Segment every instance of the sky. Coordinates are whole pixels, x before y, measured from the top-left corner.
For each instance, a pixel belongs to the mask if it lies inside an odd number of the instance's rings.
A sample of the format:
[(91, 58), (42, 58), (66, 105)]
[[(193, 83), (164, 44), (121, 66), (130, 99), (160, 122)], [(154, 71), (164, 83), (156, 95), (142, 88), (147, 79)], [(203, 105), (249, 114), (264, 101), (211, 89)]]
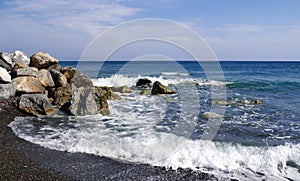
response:
[(159, 18), (171, 20), (181, 23), (195, 31), (206, 41), (215, 53), (218, 59), (229, 60), (300, 60), (300, 0), (251, 0), (247, 1), (237, 0), (114, 0), (0, 0), (0, 20), (1, 24), (0, 33), (0, 51), (11, 52), (15, 50), (22, 50), (29, 56), (38, 51), (47, 52), (61, 60), (78, 59), (87, 46), (101, 33), (122, 23), (127, 21), (144, 18)]

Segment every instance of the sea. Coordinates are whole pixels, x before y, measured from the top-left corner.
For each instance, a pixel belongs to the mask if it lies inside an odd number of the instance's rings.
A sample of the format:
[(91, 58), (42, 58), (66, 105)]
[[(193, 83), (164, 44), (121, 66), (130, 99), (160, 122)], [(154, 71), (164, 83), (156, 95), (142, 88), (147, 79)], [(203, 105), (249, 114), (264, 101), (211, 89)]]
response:
[[(60, 65), (78, 68), (92, 78), (94, 85), (114, 87), (127, 86), (131, 88), (131, 93), (117, 93), (122, 99), (108, 101), (111, 114), (107, 116), (98, 115), (78, 116), (71, 116), (55, 115), (51, 117), (18, 117), (8, 125), (18, 137), (46, 148), (75, 153), (85, 153), (108, 157), (116, 160), (134, 163), (146, 163), (155, 166), (164, 166), (171, 169), (186, 168), (202, 172), (210, 173), (221, 179), (256, 180), (299, 180), (300, 176), (300, 62), (294, 61), (242, 61), (200, 62), (191, 60), (187, 61), (113, 61), (100, 62), (94, 61), (61, 61)], [(147, 78), (153, 82), (158, 81), (178, 93), (169, 95), (161, 95), (141, 94), (144, 90), (134, 86), (140, 78)], [(215, 69), (209, 69), (203, 64), (214, 64)]]

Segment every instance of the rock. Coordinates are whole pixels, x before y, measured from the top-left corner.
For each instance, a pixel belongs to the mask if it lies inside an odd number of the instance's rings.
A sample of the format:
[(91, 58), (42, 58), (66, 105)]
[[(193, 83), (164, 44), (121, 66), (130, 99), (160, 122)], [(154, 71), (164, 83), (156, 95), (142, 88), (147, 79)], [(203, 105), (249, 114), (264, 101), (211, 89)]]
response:
[(7, 83), (11, 82), (11, 76), (5, 68), (0, 67), (0, 83)]
[(46, 69), (49, 71), (51, 71), (53, 69), (58, 71), (61, 72), (62, 68), (59, 64), (55, 64), (50, 66)]
[(98, 112), (100, 109), (100, 113), (103, 115), (109, 115), (110, 113), (108, 104), (107, 99), (105, 96), (103, 91), (102, 88), (98, 87), (95, 86), (93, 92), (94, 93), (96, 98), (95, 99), (96, 103), (99, 103), (97, 104), (98, 106)]
[(224, 100), (215, 100), (211, 102), (214, 104), (216, 104), (226, 106), (230, 105), (230, 103), (228, 101)]
[(107, 107), (102, 107), (106, 105), (106, 104), (102, 102), (104, 101), (101, 97), (105, 96), (101, 93), (99, 97), (97, 90), (95, 88), (91, 88), (81, 87), (79, 88), (73, 89), (73, 93), (71, 102), (70, 111), (72, 115), (80, 116), (87, 115), (93, 115), (101, 113), (102, 114), (107, 115), (108, 113), (108, 105), (107, 103)]
[(110, 100), (112, 99), (112, 91), (111, 87), (107, 87), (101, 86), (103, 87), (95, 86), (96, 89), (101, 89), (104, 95), (105, 99)]
[(121, 100), (122, 99), (118, 94), (112, 93), (111, 96), (110, 100)]
[(17, 83), (12, 82), (14, 83), (4, 84), (0, 84), (0, 99), (9, 99), (7, 98), (11, 97), (15, 96), (16, 92), (17, 85), (15, 84)]
[(22, 76), (28, 76), (37, 77), (38, 71), (38, 69), (34, 67), (27, 67), (25, 68), (21, 68), (17, 69), (16, 74), (17, 77)]
[(176, 92), (170, 89), (163, 85), (158, 81), (154, 82), (151, 92), (152, 95), (163, 94), (175, 94)]
[(30, 61), (30, 60), (26, 55), (24, 52), (20, 51), (15, 51), (14, 53), (13, 51), (12, 58), (12, 62), (15, 63), (19, 63), (29, 65)]
[(12, 55), (8, 53), (4, 52), (1, 52), (0, 55), (0, 67), (2, 67), (9, 71), (12, 69), (13, 65), (12, 59)]
[(60, 109), (65, 111), (68, 110), (71, 104), (72, 92), (72, 86), (69, 84), (64, 87), (60, 87), (55, 90), (53, 97), (53, 103)]
[(69, 83), (70, 81), (74, 76), (76, 70), (74, 68), (70, 67), (63, 67), (61, 72), (64, 74), (68, 81)]
[(15, 63), (12, 70), (11, 71), (11, 75), (13, 78), (17, 77), (17, 70), (20, 68), (28, 68), (29, 66), (25, 64), (20, 63), (16, 62), (18, 63)]
[(53, 57), (47, 53), (42, 52), (38, 52), (34, 54), (33, 54), (30, 59), (30, 65), (39, 69), (47, 68), (52, 65), (58, 63), (58, 60)]
[(262, 101), (260, 100), (240, 100), (239, 99), (238, 104), (247, 105), (247, 104), (250, 105), (255, 105), (262, 104)]
[(28, 76), (23, 76), (25, 77), (18, 77), (12, 80), (13, 83), (14, 81), (17, 85), (17, 94), (32, 93), (44, 93), (45, 91), (45, 89), (36, 78)]
[(93, 83), (90, 79), (90, 78), (80, 71), (79, 70), (75, 70), (74, 75), (72, 79), (70, 81), (71, 84), (78, 88), (83, 87), (93, 87)]
[(202, 118), (205, 119), (209, 120), (210, 119), (223, 119), (224, 116), (213, 112), (206, 112), (202, 114)]
[(32, 114), (36, 116), (43, 115), (48, 115), (52, 113), (54, 113), (55, 110), (49, 101), (46, 95), (44, 94), (23, 94), (20, 99), (19, 105), (19, 109), (20, 109), (28, 113)]
[(146, 78), (142, 78), (144, 79), (139, 79), (136, 84), (136, 87), (140, 87), (141, 86), (145, 87), (150, 86), (151, 82), (152, 84), (151, 80), (150, 80)]
[(127, 93), (131, 93), (131, 89), (127, 86), (123, 86), (119, 87), (113, 87), (111, 88), (113, 92)]
[(145, 90), (140, 91), (140, 95), (150, 95), (151, 94), (150, 90), (145, 89)]
[(42, 86), (47, 87), (54, 87), (55, 85), (50, 72), (48, 70), (44, 69), (40, 69), (37, 74), (37, 78), (41, 84)]
[(54, 69), (53, 68), (50, 72), (54, 81), (56, 87), (63, 87), (67, 85), (68, 84), (67, 79), (63, 74), (58, 71)]

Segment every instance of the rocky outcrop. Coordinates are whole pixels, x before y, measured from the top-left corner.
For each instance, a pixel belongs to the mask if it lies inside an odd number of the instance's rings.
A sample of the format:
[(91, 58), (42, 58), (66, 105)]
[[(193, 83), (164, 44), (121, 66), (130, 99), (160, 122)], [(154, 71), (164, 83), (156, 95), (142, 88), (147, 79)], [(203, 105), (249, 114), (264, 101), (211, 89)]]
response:
[(163, 85), (158, 81), (157, 81), (155, 82), (154, 82), (151, 92), (152, 95), (163, 94), (175, 94), (176, 92)]
[(53, 57), (47, 53), (42, 52), (38, 52), (34, 54), (33, 54), (30, 59), (30, 66), (36, 67), (36, 68), (40, 69), (47, 68), (52, 65), (58, 63), (58, 60)]
[(0, 83), (7, 83), (11, 82), (11, 76), (5, 68), (0, 67)]
[(54, 69), (53, 68), (50, 72), (54, 81), (56, 87), (63, 87), (67, 85), (68, 84), (67, 79), (62, 73)]
[(23, 64), (28, 65), (30, 64), (30, 60), (26, 55), (24, 52), (20, 51), (16, 51), (12, 53), (12, 62), (15, 63), (19, 63)]
[(16, 75), (17, 77), (22, 76), (28, 76), (37, 77), (38, 71), (38, 69), (34, 67), (25, 67), (23, 68), (18, 68), (16, 72)]
[(17, 83), (10, 83), (8, 84), (0, 84), (0, 99), (9, 99), (7, 98), (15, 96), (16, 92), (17, 85), (15, 84)]
[(54, 87), (55, 85), (51, 75), (49, 71), (45, 69), (40, 69), (37, 74), (37, 78), (41, 84), (43, 86), (47, 88), (48, 87)]
[(28, 113), (36, 116), (43, 115), (48, 115), (54, 113), (55, 109), (54, 108), (49, 101), (46, 95), (44, 94), (23, 94), (19, 102), (19, 108), (24, 111)]
[(23, 76), (25, 77), (18, 77), (12, 80), (13, 83), (14, 81), (17, 85), (17, 94), (32, 93), (38, 94), (40, 93), (44, 93), (45, 91), (45, 89), (36, 78), (28, 76)]
[(136, 84), (136, 87), (146, 87), (151, 86), (151, 82), (152, 84), (151, 80), (150, 80), (146, 78), (142, 78), (144, 79), (139, 79)]

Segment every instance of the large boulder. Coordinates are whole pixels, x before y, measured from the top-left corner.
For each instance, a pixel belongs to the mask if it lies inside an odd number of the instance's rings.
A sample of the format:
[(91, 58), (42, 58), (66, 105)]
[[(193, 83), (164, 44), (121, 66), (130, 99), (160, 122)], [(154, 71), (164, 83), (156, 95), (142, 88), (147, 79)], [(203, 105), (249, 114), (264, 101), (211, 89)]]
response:
[(28, 76), (23, 76), (25, 77), (18, 77), (12, 80), (13, 83), (14, 81), (17, 85), (17, 92), (18, 94), (31, 93), (44, 93), (45, 91), (45, 89), (36, 78)]
[(51, 74), (48, 70), (44, 69), (41, 69), (38, 71), (37, 78), (41, 84), (42, 86), (47, 87), (54, 87), (55, 85), (55, 84), (52, 78)]
[(43, 115), (48, 115), (54, 113), (55, 109), (54, 108), (49, 101), (46, 95), (44, 94), (23, 94), (20, 99), (19, 104), (19, 109), (20, 109), (30, 114), (32, 114), (36, 116)]
[(150, 82), (152, 81), (146, 78), (142, 78), (144, 79), (139, 79), (136, 84), (136, 87), (146, 87), (150, 86), (152, 82)]
[(38, 69), (34, 67), (25, 67), (23, 68), (18, 68), (16, 72), (16, 76), (18, 77), (23, 76), (28, 76), (37, 77), (38, 71)]
[(70, 81), (74, 76), (76, 70), (74, 68), (70, 67), (63, 67), (61, 71), (65, 76), (67, 79), (69, 83)]
[(11, 75), (13, 78), (17, 77), (17, 70), (20, 68), (28, 68), (29, 66), (25, 64), (20, 63), (16, 62), (18, 63), (15, 63), (11, 71)]
[(47, 68), (52, 65), (58, 63), (58, 60), (53, 57), (47, 53), (42, 52), (38, 52), (34, 54), (33, 54), (30, 59), (30, 65), (34, 67), (37, 67), (39, 69)]
[(92, 87), (93, 85), (93, 83), (88, 76), (87, 76), (82, 72), (78, 70), (75, 70), (74, 74), (70, 81), (71, 84), (78, 88), (83, 87)]
[(157, 81), (155, 82), (154, 82), (151, 92), (152, 95), (163, 94), (175, 94), (176, 92), (163, 85), (158, 81)]
[(81, 87), (79, 88), (73, 89), (73, 93), (71, 103), (70, 109), (70, 113), (73, 115), (79, 116), (88, 115), (93, 115), (101, 113), (103, 115), (108, 115), (109, 113), (107, 101), (106, 104), (104, 99), (102, 93), (97, 92), (95, 88), (91, 87), (89, 88), (85, 87)]
[(9, 71), (12, 69), (13, 62), (12, 61), (12, 55), (8, 53), (4, 52), (1, 52), (0, 55), (0, 67), (2, 67)]
[(14, 53), (13, 51), (12, 58), (12, 62), (15, 63), (19, 63), (29, 65), (30, 61), (30, 60), (26, 55), (24, 52), (20, 51), (15, 51)]
[(0, 84), (0, 99), (9, 99), (7, 98), (15, 96), (16, 92), (17, 85), (15, 84), (17, 83), (10, 83), (8, 84)]
[(7, 83), (11, 82), (11, 76), (5, 68), (0, 67), (0, 83)]
[(58, 71), (61, 72), (62, 68), (59, 64), (54, 64), (50, 66), (46, 69), (49, 71), (53, 70), (53, 69)]
[(67, 85), (68, 84), (67, 79), (62, 73), (54, 69), (53, 68), (50, 72), (54, 81), (56, 87), (63, 87)]

